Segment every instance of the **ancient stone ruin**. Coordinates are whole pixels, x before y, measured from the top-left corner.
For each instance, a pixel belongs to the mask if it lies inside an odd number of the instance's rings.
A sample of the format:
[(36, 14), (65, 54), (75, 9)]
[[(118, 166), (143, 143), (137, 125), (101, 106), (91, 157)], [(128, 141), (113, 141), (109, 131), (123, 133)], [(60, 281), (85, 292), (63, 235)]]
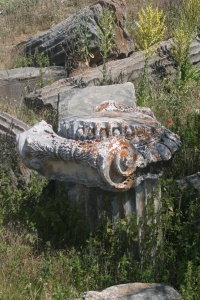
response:
[[(102, 57), (98, 43), (98, 21), (100, 10), (108, 3), (112, 4), (108, 6), (115, 13), (116, 31), (115, 42), (116, 46), (110, 54), (107, 65), (107, 82), (111, 83), (138, 80), (144, 67), (145, 60), (143, 54), (139, 52), (134, 52), (134, 47), (126, 30), (126, 1), (111, 0), (113, 1), (98, 1), (46, 31), (30, 38), (16, 46), (17, 50), (22, 50), (25, 55), (33, 57), (36, 53), (48, 55), (50, 62), (56, 65), (55, 67), (39, 68), (26, 68), (0, 72), (1, 101), (6, 104), (11, 101), (25, 100), (25, 105), (39, 108), (44, 107), (50, 107), (58, 111), (58, 130), (53, 130), (52, 126), (42, 121), (31, 128), (4, 113), (0, 113), (0, 132), (6, 140), (10, 137), (12, 141), (16, 138), (18, 150), (23, 162), (20, 166), (21, 173), (26, 182), (30, 178), (31, 170), (35, 170), (41, 174), (61, 183), (67, 191), (69, 200), (80, 207), (90, 228), (95, 230), (105, 207), (104, 203), (107, 198), (109, 204), (106, 208), (114, 226), (119, 217), (135, 215), (138, 227), (138, 253), (140, 253), (142, 237), (145, 233), (140, 225), (141, 218), (144, 222), (160, 222), (161, 194), (158, 180), (181, 146), (179, 137), (159, 123), (150, 109), (137, 106), (134, 88), (133, 84), (129, 82), (107, 86), (100, 86), (102, 82)], [(107, 289), (101, 292), (86, 292), (82, 299), (108, 299), (115, 296), (128, 300), (134, 293), (143, 296), (146, 292), (148, 297), (154, 299), (167, 295), (172, 299), (180, 299), (175, 290), (164, 285), (152, 284), (127, 284)], [(170, 50), (173, 41), (170, 40), (162, 43), (149, 62), (147, 73), (151, 76), (163, 77), (174, 72), (174, 64)], [(76, 24), (80, 23), (91, 36), (91, 40), (87, 50), (91, 53), (90, 66), (82, 71), (79, 65), (82, 58), (78, 59), (76, 49), (77, 31)], [(192, 63), (199, 66), (200, 62), (200, 49), (199, 42), (194, 39), (190, 49), (190, 58)], [(149, 204), (153, 204), (155, 214), (153, 218), (146, 213)], [(199, 173), (188, 179), (198, 183), (199, 188)], [(152, 252), (156, 249), (156, 244)]]
[(83, 44), (79, 44), (80, 34), (82, 34), (85, 38), (89, 36), (88, 40), (84, 41), (87, 43), (90, 54), (90, 65), (98, 63), (102, 60), (102, 56), (100, 53), (100, 48), (98, 43), (99, 37), (98, 29), (102, 31), (99, 23), (99, 19), (101, 10), (106, 7), (113, 12), (115, 25), (115, 46), (110, 54), (111, 59), (120, 58), (124, 58), (134, 51), (133, 43), (130, 38), (126, 29), (126, 1), (112, 0), (106, 0), (104, 1), (98, 1), (94, 4), (89, 6), (64, 20), (55, 26), (44, 32), (36, 35), (22, 42), (16, 46), (16, 50), (24, 52), (26, 56), (34, 56), (36, 53), (48, 55), (51, 63), (59, 66), (63, 66), (65, 65), (69, 73), (78, 66), (77, 62), (81, 60), (80, 54), (77, 50), (77, 47), (83, 47)]
[(134, 187), (146, 179), (156, 179), (162, 174), (163, 168), (167, 162), (169, 162), (175, 153), (180, 147), (180, 142), (179, 137), (162, 126), (155, 118), (150, 109), (119, 104), (112, 100), (102, 102), (95, 110), (91, 116), (76, 117), (78, 116), (64, 118), (60, 126), (59, 136), (55, 133), (50, 125), (43, 121), (18, 136), (19, 151), (25, 165), (29, 168), (37, 170), (40, 173), (53, 179), (74, 183), (84, 184), (88, 187), (99, 187), (105, 190), (117, 192), (122, 192)]
[(54, 180), (62, 181), (67, 190), (70, 201), (79, 205), (92, 229), (96, 227), (104, 208), (104, 199), (109, 199), (110, 206), (107, 210), (114, 223), (120, 217), (134, 213), (138, 221), (144, 216), (148, 201), (154, 204), (155, 212), (158, 212), (161, 206), (158, 179), (162, 174), (165, 167), (171, 162), (174, 155), (181, 145), (179, 137), (167, 129), (158, 122), (149, 108), (138, 107), (135, 100), (134, 87), (132, 83), (126, 83), (117, 85), (80, 88), (75, 89), (68, 94), (60, 95), (61, 101), (59, 108), (58, 125), (58, 133), (54, 132), (51, 126), (44, 121), (37, 124), (17, 137), (19, 153), (25, 165)]

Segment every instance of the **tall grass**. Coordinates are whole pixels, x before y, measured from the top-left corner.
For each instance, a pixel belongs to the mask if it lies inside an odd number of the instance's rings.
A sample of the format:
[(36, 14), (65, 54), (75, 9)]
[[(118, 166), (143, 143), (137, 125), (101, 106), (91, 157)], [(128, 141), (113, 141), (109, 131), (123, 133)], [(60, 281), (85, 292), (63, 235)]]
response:
[(11, 68), (12, 64), (13, 56), (13, 49), (14, 45), (20, 42), (28, 37), (36, 34), (40, 32), (48, 29), (71, 15), (86, 5), (93, 2), (88, 0), (83, 1), (65, 0), (64, 1), (60, 0), (0, 0), (0, 69)]
[[(61, 21), (87, 5), (97, 2), (94, 0), (86, 0), (82, 1), (78, 0), (14, 0), (0, 0), (0, 69), (11, 68), (13, 55), (12, 50), (14, 45), (29, 37), (47, 29)], [(168, 33), (166, 37), (171, 36), (172, 29), (176, 26), (171, 24), (176, 24), (179, 17), (178, 9), (181, 1), (175, 3), (172, 1), (164, 1), (158, 0), (153, 2), (153, 7), (159, 6), (163, 9), (167, 19), (168, 27)], [(127, 13), (128, 21), (127, 26), (131, 36), (134, 40), (135, 20), (137, 20), (137, 15), (141, 8), (146, 6), (152, 1), (148, 0), (139, 1), (133, 0), (127, 0)]]
[[(86, 290), (100, 290), (112, 285), (129, 282), (164, 282), (173, 286), (179, 290), (185, 300), (191, 299), (198, 300), (200, 295), (199, 270), (199, 251), (200, 239), (199, 228), (200, 216), (198, 207), (200, 198), (200, 194), (190, 188), (181, 192), (170, 178), (162, 183), (163, 190), (162, 199), (162, 226), (154, 224), (146, 224), (145, 235), (142, 240), (143, 248), (142, 261), (135, 254), (138, 240), (136, 220), (134, 216), (118, 220), (115, 229), (105, 212), (95, 235), (86, 235), (80, 244), (70, 240), (76, 231), (72, 223), (70, 228), (71, 234), (63, 236), (68, 231), (64, 224), (71, 213), (76, 219), (77, 215), (74, 210), (70, 210), (64, 195), (58, 199), (47, 199), (49, 203), (44, 212), (42, 204), (45, 200), (41, 193), (32, 190), (26, 191), (26, 199), (15, 199), (10, 208), (11, 202), (7, 202), (3, 208), (11, 214), (9, 220), (5, 218), (6, 213), (0, 217), (4, 222), (0, 235), (0, 262), (1, 266), (0, 277), (1, 299), (74, 299), (81, 296)], [(155, 233), (162, 234), (162, 240), (152, 258), (152, 244), (156, 238)], [(61, 224), (58, 219), (62, 217), (62, 210), (58, 211), (56, 207), (62, 203), (63, 210), (68, 210), (65, 221)], [(83, 223), (81, 224), (76, 242), (83, 236)], [(58, 239), (64, 244), (56, 249), (55, 238), (55, 232)], [(32, 202), (38, 202), (28, 210), (26, 206), (31, 204), (30, 195)], [(57, 201), (57, 205), (53, 205), (53, 201)], [(50, 239), (45, 241), (45, 236)]]

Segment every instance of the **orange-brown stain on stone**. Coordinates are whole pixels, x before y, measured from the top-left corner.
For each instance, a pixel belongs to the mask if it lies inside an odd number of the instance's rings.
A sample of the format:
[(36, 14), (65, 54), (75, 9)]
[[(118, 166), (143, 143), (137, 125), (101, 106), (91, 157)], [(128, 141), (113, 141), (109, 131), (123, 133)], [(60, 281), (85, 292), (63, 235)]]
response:
[(138, 156), (139, 155), (135, 154), (134, 153), (133, 158), (134, 164), (137, 160)]
[(122, 150), (120, 152), (120, 156), (122, 159), (128, 156), (129, 152), (128, 149), (122, 148)]
[(105, 128), (101, 129), (101, 132), (99, 132), (103, 135), (107, 135), (106, 129)]
[(95, 109), (96, 112), (100, 112), (105, 109), (109, 106), (109, 103), (107, 102), (105, 102), (101, 104)]

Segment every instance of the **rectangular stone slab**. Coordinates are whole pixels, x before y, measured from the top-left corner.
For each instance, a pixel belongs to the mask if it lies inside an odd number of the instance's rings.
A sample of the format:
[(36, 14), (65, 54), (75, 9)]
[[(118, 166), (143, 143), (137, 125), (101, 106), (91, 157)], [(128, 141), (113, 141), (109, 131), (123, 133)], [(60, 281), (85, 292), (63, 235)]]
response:
[(77, 87), (66, 91), (60, 95), (59, 108), (59, 123), (67, 117), (76, 116), (82, 116), (91, 115), (96, 107), (104, 101), (110, 100), (114, 100), (118, 103), (123, 104), (130, 106), (136, 106), (136, 101), (134, 85), (129, 82), (122, 84), (118, 84), (106, 86), (90, 86), (85, 88), (81, 88)]
[[(58, 94), (59, 92), (62, 100), (66, 97), (68, 99), (68, 95), (72, 95), (86, 86), (98, 86), (102, 85), (102, 65), (94, 68), (90, 68), (84, 71), (76, 70), (71, 77), (59, 80), (50, 85), (34, 91), (25, 97), (25, 103), (29, 106), (40, 107), (47, 106), (47, 107), (51, 106), (57, 110), (57, 106)], [(143, 71), (145, 61), (144, 54), (138, 51), (133, 53), (130, 57), (123, 59), (111, 61), (107, 62), (108, 78), (108, 82), (117, 83), (121, 83), (129, 81), (138, 81)], [(149, 62), (147, 73), (149, 78), (153, 76), (160, 77), (163, 70), (167, 74), (173, 74), (175, 71), (174, 62), (171, 58), (170, 48), (173, 40), (168, 41), (163, 41), (160, 45), (159, 50), (152, 57)], [(200, 67), (200, 44), (197, 40), (192, 43), (190, 50), (190, 59), (193, 64)], [(118, 99), (115, 100), (119, 103)]]
[(43, 68), (27, 67), (23, 67), (25, 68), (20, 68), (5, 70), (0, 71), (0, 100), (1, 104), (8, 105), (12, 105), (13, 101), (17, 101), (17, 102), (21, 100), (28, 94), (32, 91), (40, 88), (41, 84), (45, 86), (50, 84), (64, 77), (65, 75), (65, 71), (63, 67), (47, 67)]

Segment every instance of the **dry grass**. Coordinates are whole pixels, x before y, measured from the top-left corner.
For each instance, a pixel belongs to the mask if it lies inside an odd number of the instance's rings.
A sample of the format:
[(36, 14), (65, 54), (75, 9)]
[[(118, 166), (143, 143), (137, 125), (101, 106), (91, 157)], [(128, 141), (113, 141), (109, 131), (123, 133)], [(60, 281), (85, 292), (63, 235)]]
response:
[(74, 285), (73, 278), (73, 261), (76, 261), (77, 257), (77, 253), (72, 250), (69, 254), (63, 251), (53, 251), (48, 243), (42, 250), (44, 251), (39, 251), (38, 246), (38, 238), (37, 233), (28, 231), (22, 224), (10, 224), (2, 229), (0, 233), (0, 263), (1, 267), (0, 276), (0, 300), (6, 300), (10, 299), (17, 300), (51, 300), (55, 299), (66, 300), (74, 299), (80, 296), (80, 291), (78, 291)]
[[(15, 45), (20, 42), (31, 36), (48, 29), (79, 10), (88, 5), (96, 2), (96, 0), (13, 0), (0, 0), (0, 70), (12, 68), (13, 62), (13, 55), (12, 50)], [(135, 24), (138, 13), (141, 9), (149, 4), (152, 0), (143, 0), (139, 1), (135, 0), (127, 0), (127, 28), (132, 38), (134, 38)], [(182, 0), (178, 0), (175, 2), (171, 0), (167, 1), (156, 0), (152, 2), (154, 6), (158, 6), (163, 9), (167, 20), (170, 19), (168, 26), (168, 30), (167, 34), (169, 37), (176, 22), (177, 16), (177, 10), (179, 7)]]
[[(0, 0), (0, 11), (3, 11), (0, 15), (0, 69), (8, 69), (12, 66), (13, 60), (13, 55), (12, 50), (15, 45), (29, 37), (47, 29), (55, 25), (62, 20), (66, 18), (82, 8), (88, 5), (96, 2), (96, 0), (16, 0), (13, 2), (10, 0), (3, 2), (10, 3), (18, 3), (18, 5), (2, 5), (3, 0)], [(134, 35), (134, 31), (133, 20), (137, 20), (137, 15), (141, 8), (150, 2), (150, 0), (143, 0), (138, 2), (137, 0), (127, 0), (127, 16), (128, 20), (127, 25), (128, 30), (133, 37)]]
[[(13, 55), (12, 50), (15, 45), (20, 42), (31, 36), (48, 29), (79, 10), (88, 5), (96, 2), (96, 0), (13, 0), (0, 0), (0, 69), (8, 69), (12, 67), (13, 63)], [(135, 0), (127, 0), (127, 28), (132, 38), (134, 38), (135, 24), (138, 13), (141, 9), (149, 4), (152, 0), (143, 0), (139, 1)], [(168, 29), (168, 37), (172, 31), (170, 27), (175, 26), (177, 16), (176, 8), (178, 9), (182, 0), (178, 0), (175, 4), (173, 1), (165, 1), (157, 0), (153, 2), (153, 6), (158, 6), (163, 9), (167, 19), (170, 18)], [(174, 15), (173, 22), (172, 19), (172, 15)]]
[(27, 1), (20, 0), (16, 0), (17, 5), (12, 4), (10, 7), (5, 5), (2, 13), (0, 22), (1, 28), (1, 41), (7, 41), (11, 40), (15, 42), (18, 42), (25, 37), (39, 32), (47, 29), (74, 13), (78, 8), (78, 6), (74, 4), (74, 1), (68, 0), (64, 1), (58, 0), (25, 0)]
[(78, 10), (95, 1), (91, 1), (87, 0), (83, 1), (63, 0), (24, 0), (6, 1), (0, 0), (0, 12), (1, 10), (0, 19), (0, 69), (5, 69), (9, 68), (12, 64), (12, 59), (13, 55), (12, 50), (15, 45), (20, 42), (29, 37), (47, 29), (55, 25), (64, 19), (68, 17), (74, 13)]
[[(39, 268), (39, 266), (36, 259), (34, 259), (33, 250), (31, 249), (30, 236), (26, 231), (22, 229), (22, 225), (18, 228), (13, 226), (9, 226), (3, 229), (0, 235), (0, 262), (1, 266), (0, 279), (0, 299), (14, 299), (13, 296), (17, 299), (28, 299), (28, 294), (26, 288), (27, 281), (28, 277), (33, 277)], [(24, 273), (24, 279), (23, 276), (23, 271)]]

